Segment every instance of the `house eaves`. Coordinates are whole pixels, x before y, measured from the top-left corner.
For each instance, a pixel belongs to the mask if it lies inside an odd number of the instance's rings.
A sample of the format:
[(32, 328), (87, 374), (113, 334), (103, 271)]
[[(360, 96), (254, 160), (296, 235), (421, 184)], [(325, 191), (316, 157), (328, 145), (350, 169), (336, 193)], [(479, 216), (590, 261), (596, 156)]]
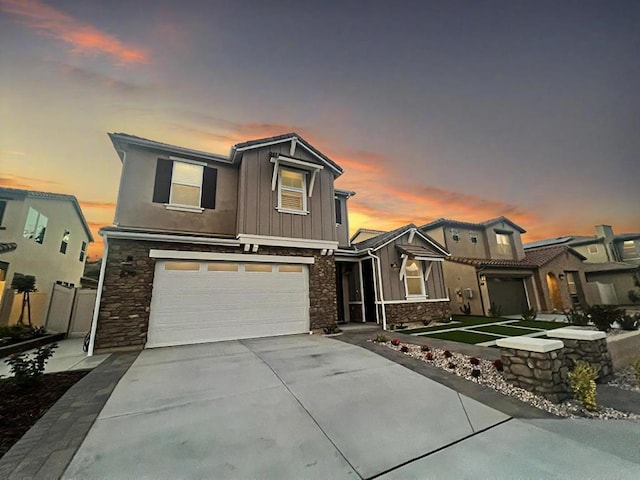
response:
[(343, 173), (343, 169), (337, 164), (306, 141), (298, 134), (294, 132), (290, 132), (282, 135), (247, 141), (234, 145), (231, 149), (229, 156), (231, 162), (235, 163), (240, 155), (245, 151), (288, 142), (292, 142), (293, 151), (297, 145), (302, 147), (333, 171), (336, 177)]
[(190, 159), (197, 159), (216, 162), (228, 163), (232, 163), (230, 159), (226, 156), (187, 148), (156, 141), (123, 133), (107, 133), (112, 142), (121, 160), (124, 160), (126, 150), (123, 146), (132, 145), (148, 149), (163, 151), (178, 156)]
[(354, 247), (359, 251), (363, 251), (367, 250), (376, 251), (382, 248), (402, 236), (413, 230), (417, 236), (419, 236), (438, 251), (444, 256), (450, 256), (449, 252), (441, 245), (429, 236), (421, 232), (415, 224), (408, 224), (392, 231), (383, 233), (379, 235), (354, 244)]
[(334, 189), (334, 193), (339, 196), (348, 198), (352, 197), (356, 195), (356, 193), (357, 192), (353, 191), (338, 189)]
[(503, 222), (507, 223), (517, 230), (521, 233), (525, 233), (527, 231), (504, 216), (500, 216), (489, 220), (477, 223), (467, 222), (444, 218), (440, 218), (419, 227), (422, 230), (427, 230), (444, 226), (448, 226), (475, 229), (480, 229), (484, 230), (492, 225), (496, 223)]

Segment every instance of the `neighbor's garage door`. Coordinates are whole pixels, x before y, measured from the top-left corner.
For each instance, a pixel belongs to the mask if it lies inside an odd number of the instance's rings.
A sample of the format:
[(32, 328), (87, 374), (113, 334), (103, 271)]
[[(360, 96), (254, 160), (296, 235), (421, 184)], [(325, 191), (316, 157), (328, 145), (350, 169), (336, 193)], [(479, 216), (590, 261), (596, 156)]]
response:
[(306, 265), (290, 264), (171, 261), (156, 262), (151, 305), (147, 347), (154, 347), (309, 332), (309, 322), (308, 269)]
[(524, 280), (521, 278), (487, 278), (487, 284), (489, 293), (490, 301), (494, 302), (502, 308), (502, 315), (521, 314), (524, 309), (528, 308), (527, 296), (525, 291)]

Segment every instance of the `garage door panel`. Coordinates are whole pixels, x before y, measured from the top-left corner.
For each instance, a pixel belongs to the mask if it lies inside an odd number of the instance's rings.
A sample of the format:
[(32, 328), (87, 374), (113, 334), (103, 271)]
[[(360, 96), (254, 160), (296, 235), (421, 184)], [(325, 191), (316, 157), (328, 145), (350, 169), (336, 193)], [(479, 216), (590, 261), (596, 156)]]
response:
[(301, 265), (301, 272), (279, 272), (278, 265), (273, 265), (271, 272), (245, 271), (244, 264), (237, 264), (238, 271), (219, 271), (217, 265), (211, 267), (211, 263), (200, 262), (198, 270), (166, 270), (161, 260), (156, 266), (152, 298), (147, 346), (153, 347), (297, 333), (303, 333), (309, 331), (308, 268)]

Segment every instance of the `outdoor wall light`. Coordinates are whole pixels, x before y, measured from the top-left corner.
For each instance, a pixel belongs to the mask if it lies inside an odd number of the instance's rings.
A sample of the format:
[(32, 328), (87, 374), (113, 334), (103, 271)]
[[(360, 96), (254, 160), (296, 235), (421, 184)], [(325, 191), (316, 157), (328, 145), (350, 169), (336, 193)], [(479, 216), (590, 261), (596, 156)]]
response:
[(565, 275), (562, 273), (561, 274), (560, 273), (558, 277), (560, 280), (564, 280), (565, 279)]

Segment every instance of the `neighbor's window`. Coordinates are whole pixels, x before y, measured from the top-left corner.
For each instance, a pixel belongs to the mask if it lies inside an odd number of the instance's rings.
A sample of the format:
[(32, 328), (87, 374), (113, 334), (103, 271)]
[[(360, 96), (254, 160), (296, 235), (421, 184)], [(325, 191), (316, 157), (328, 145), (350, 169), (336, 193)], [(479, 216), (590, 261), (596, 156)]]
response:
[(272, 265), (270, 264), (246, 264), (245, 267), (245, 271), (248, 272), (272, 272)]
[(177, 161), (174, 160), (171, 184), (170, 204), (196, 207), (200, 207), (204, 166)]
[(634, 241), (630, 240), (632, 241), (624, 241), (623, 244), (623, 253), (625, 257), (631, 256), (635, 256), (636, 252)]
[(27, 217), (23, 234), (24, 238), (34, 239), (37, 243), (42, 244), (44, 240), (48, 221), (47, 217), (43, 215), (30, 206)]
[(478, 233), (474, 231), (472, 231), (468, 234), (470, 235), (470, 240), (472, 244), (477, 244), (478, 242)]
[(306, 174), (300, 171), (281, 168), (279, 174), (278, 210), (291, 213), (306, 213)]
[(422, 262), (417, 260), (408, 260), (405, 269), (405, 287), (407, 296), (425, 296), (425, 287), (423, 275)]
[(288, 272), (297, 273), (302, 272), (302, 266), (300, 265), (280, 265), (278, 269), (279, 272)]
[(453, 229), (452, 227), (451, 232), (452, 240), (456, 242), (458, 242), (460, 238), (459, 230), (457, 229)]
[(498, 252), (508, 254), (506, 253), (511, 253), (510, 246), (511, 245), (510, 236), (507, 234), (503, 234), (497, 233), (496, 235), (496, 239), (498, 247)]
[(598, 245), (596, 244), (592, 244), (588, 246), (588, 251), (590, 254), (594, 254), (598, 253)]
[(86, 255), (87, 247), (87, 242), (82, 241), (81, 249), (79, 257), (79, 261), (84, 261)]
[(61, 242), (59, 253), (66, 254), (67, 249), (70, 237), (70, 231), (66, 230), (65, 229)]

